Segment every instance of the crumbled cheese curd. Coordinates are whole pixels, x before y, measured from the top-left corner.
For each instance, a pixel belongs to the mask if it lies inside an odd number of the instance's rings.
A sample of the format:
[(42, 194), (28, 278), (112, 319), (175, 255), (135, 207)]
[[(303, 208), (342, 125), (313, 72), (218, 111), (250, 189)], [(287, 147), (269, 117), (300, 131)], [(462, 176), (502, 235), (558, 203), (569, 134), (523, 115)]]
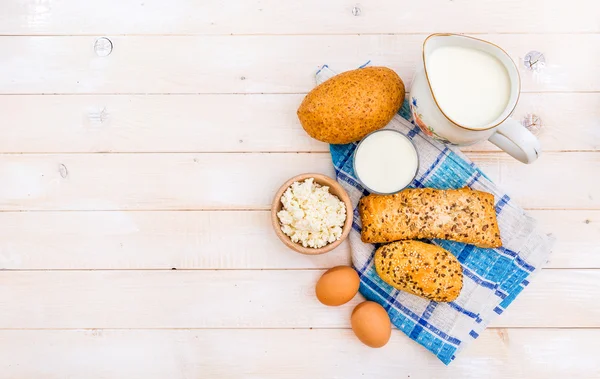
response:
[(320, 248), (341, 238), (343, 225), (346, 219), (346, 208), (343, 202), (329, 192), (329, 187), (316, 184), (313, 178), (309, 178), (302, 182), (295, 182), (286, 190), (281, 199), (283, 206), (281, 211), (277, 214), (281, 223), (281, 230), (290, 237), (293, 242), (298, 243), (305, 247)]

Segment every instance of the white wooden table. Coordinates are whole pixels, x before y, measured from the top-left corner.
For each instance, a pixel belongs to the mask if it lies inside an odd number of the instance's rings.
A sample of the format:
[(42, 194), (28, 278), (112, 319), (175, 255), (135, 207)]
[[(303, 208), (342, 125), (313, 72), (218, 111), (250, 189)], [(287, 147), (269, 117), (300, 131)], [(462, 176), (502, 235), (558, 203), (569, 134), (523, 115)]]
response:
[[(600, 4), (593, 0), (423, 0), (305, 1), (243, 0), (228, 1), (158, 0), (3, 0), (0, 4), (0, 270), (0, 378), (345, 378), (550, 378), (600, 378)], [(326, 308), (315, 301), (314, 284), (325, 268), (350, 263), (347, 244), (326, 256), (305, 257), (286, 250), (271, 231), (268, 210), (272, 194), (285, 179), (304, 171), (334, 175), (326, 145), (310, 139), (302, 130), (294, 113), (305, 93), (313, 87), (315, 69), (325, 62), (340, 72), (368, 61), (395, 69), (409, 86), (424, 36), (432, 32), (455, 32), (481, 36), (504, 47), (522, 68), (523, 92), (515, 117), (536, 114), (542, 121), (543, 156), (532, 166), (520, 164), (486, 142), (468, 149), (468, 155), (559, 238), (550, 262), (516, 302), (448, 368), (400, 332), (394, 331), (389, 345), (376, 351), (359, 344), (349, 328), (349, 312), (360, 299), (338, 308)], [(547, 67), (537, 75), (524, 69), (521, 60), (533, 49), (546, 56)]]

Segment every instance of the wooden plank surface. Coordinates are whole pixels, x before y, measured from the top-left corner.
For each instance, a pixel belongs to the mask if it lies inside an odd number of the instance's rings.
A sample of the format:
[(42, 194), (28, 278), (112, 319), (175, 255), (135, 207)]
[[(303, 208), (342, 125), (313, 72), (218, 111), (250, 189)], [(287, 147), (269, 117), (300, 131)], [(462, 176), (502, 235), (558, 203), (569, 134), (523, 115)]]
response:
[[(270, 213), (266, 211), (238, 212), (190, 211), (134, 212), (57, 212), (0, 212), (0, 269), (20, 270), (79, 269), (300, 269), (328, 268), (351, 263), (349, 245), (345, 242), (333, 252), (315, 257), (297, 254), (285, 247), (276, 237), (271, 227)], [(538, 220), (543, 231), (554, 234), (557, 240), (547, 268), (600, 268), (600, 244), (593, 236), (600, 236), (600, 211), (534, 211), (529, 213)]]
[[(0, 112), (3, 116), (3, 123), (11, 127), (0, 128), (0, 152), (17, 153), (30, 152), (75, 152), (79, 153), (98, 152), (258, 152), (264, 151), (279, 152), (299, 151), (328, 152), (328, 145), (310, 138), (303, 130), (296, 115), (296, 111), (305, 94), (272, 95), (42, 95), (0, 96)], [(600, 93), (524, 93), (513, 116), (520, 121), (528, 114), (534, 114), (540, 118), (543, 125), (538, 135), (545, 151), (600, 151)], [(495, 146), (487, 142), (464, 148), (468, 151), (498, 151)]]
[[(269, 209), (273, 194), (285, 180), (301, 172), (316, 172), (334, 176), (330, 154), (216, 154), (50, 154), (4, 155), (0, 161), (0, 182), (5, 183), (0, 189), (0, 210), (159, 210), (222, 209)], [(524, 207), (533, 209), (548, 208), (600, 209), (600, 178), (595, 174), (600, 163), (600, 155), (593, 152), (546, 153), (533, 165), (523, 165), (505, 154), (487, 153), (470, 153), (469, 155), (493, 181), (510, 193), (511, 197)], [(538, 180), (524, 181), (534, 172)], [(248, 167), (261, 168), (248, 171)]]
[[(0, 238), (3, 247), (0, 251), (0, 269), (236, 269), (281, 269), (328, 268), (343, 264), (350, 264), (349, 246), (345, 242), (333, 252), (317, 256), (309, 256), (296, 253), (289, 249), (279, 241), (272, 229), (269, 211), (232, 211), (180, 212), (176, 211), (156, 212), (110, 212), (0, 212)], [(35, 238), (30, 237), (35, 229)]]
[[(409, 5), (393, 0), (368, 0), (357, 3), (340, 0), (319, 1), (307, 0), (300, 3), (285, 3), (272, 0), (231, 1), (225, 6), (217, 1), (203, 1), (201, 8), (194, 0), (179, 0), (164, 2), (154, 0), (136, 1), (107, 0), (100, 2), (82, 2), (75, 0), (46, 1), (32, 0), (0, 2), (0, 34), (149, 34), (232, 34), (398, 33), (461, 32), (473, 33), (490, 32), (550, 33), (599, 32), (600, 27), (597, 16), (600, 10), (597, 3), (584, 0), (563, 1), (559, 0), (531, 0), (526, 2), (517, 0), (474, 0), (456, 1), (422, 0)], [(358, 16), (354, 16), (352, 10), (357, 5), (360, 9)]]
[[(426, 35), (343, 35), (307, 36), (110, 36), (114, 51), (107, 57), (98, 57), (94, 51), (95, 37), (0, 37), (0, 48), (5, 58), (0, 60), (0, 94), (55, 93), (293, 93), (306, 92), (314, 87), (314, 74), (324, 63), (338, 71), (353, 69), (369, 60), (375, 65), (389, 66), (402, 76), (408, 87), (421, 56), (421, 45)], [(521, 68), (522, 90), (526, 92), (551, 91), (600, 91), (600, 77), (593, 74), (600, 59), (600, 34), (569, 34), (543, 35), (489, 34), (480, 37), (502, 46)], [(530, 50), (539, 50), (547, 56), (546, 70), (538, 74), (524, 71), (521, 60)]]
[(549, 261), (547, 267), (556, 268), (566, 267), (569, 268), (600, 268), (600, 244), (598, 243), (600, 238), (600, 212), (587, 210), (583, 211), (569, 211), (547, 210), (543, 211), (528, 211), (540, 224), (540, 228), (545, 231), (552, 234), (557, 238)]
[[(518, 378), (538, 379), (557, 378), (573, 378), (590, 379), (597, 373), (595, 345), (600, 337), (599, 330), (523, 329), (488, 329), (453, 363), (447, 367), (398, 331), (394, 331), (389, 344), (382, 349), (370, 349), (358, 343), (350, 330), (276, 330), (93, 330), (57, 331), (53, 330), (33, 331), (0, 331), (0, 340), (12, 342), (0, 345), (0, 354), (8, 363), (0, 374), (1, 378), (32, 378), (61, 379), (66, 377), (96, 379), (123, 377), (130, 379), (236, 378), (286, 379), (314, 377), (319, 378), (398, 378), (425, 379), (445, 377), (478, 379), (484, 376), (491, 379)], [(239, 349), (235, 346), (248, 346), (252, 348)]]
[[(272, 0), (203, 1), (134, 1), (20, 0), (0, 2), (0, 257), (0, 378), (221, 378), (504, 378), (600, 378), (597, 356), (599, 334), (600, 236), (600, 77), (596, 66), (600, 59), (600, 3), (589, 0), (423, 0), (407, 4), (393, 0), (276, 2)], [(548, 264), (503, 315), (448, 367), (395, 329), (387, 347), (375, 350), (362, 346), (349, 329), (349, 314), (360, 297), (339, 308), (324, 307), (315, 300), (314, 284), (325, 268), (351, 262), (347, 243), (328, 255), (309, 258), (286, 250), (273, 235), (267, 211), (274, 191), (287, 177), (309, 171), (333, 174), (327, 146), (306, 136), (294, 113), (304, 94), (314, 87), (314, 73), (324, 63), (341, 72), (369, 61), (396, 69), (409, 89), (424, 38), (431, 32), (470, 33), (503, 46), (519, 66), (523, 92), (514, 116), (520, 121), (527, 113), (541, 117), (543, 126), (539, 133), (545, 154), (533, 165), (521, 165), (485, 142), (464, 149), (484, 171), (558, 239)], [(522, 59), (532, 49), (544, 53), (548, 65), (539, 74), (524, 70)], [(113, 42), (112, 54), (103, 58), (94, 53), (94, 42), (103, 35)]]
[[(326, 307), (319, 303), (314, 294), (315, 282), (325, 270), (206, 270), (194, 271), (172, 270), (137, 270), (131, 271), (6, 271), (0, 278), (0, 329), (47, 328), (314, 328), (349, 327), (349, 316), (353, 307), (361, 301), (359, 296), (341, 307)], [(600, 327), (600, 308), (590, 305), (596, 303), (600, 289), (600, 270), (542, 270), (507, 311), (492, 322), (495, 327)]]

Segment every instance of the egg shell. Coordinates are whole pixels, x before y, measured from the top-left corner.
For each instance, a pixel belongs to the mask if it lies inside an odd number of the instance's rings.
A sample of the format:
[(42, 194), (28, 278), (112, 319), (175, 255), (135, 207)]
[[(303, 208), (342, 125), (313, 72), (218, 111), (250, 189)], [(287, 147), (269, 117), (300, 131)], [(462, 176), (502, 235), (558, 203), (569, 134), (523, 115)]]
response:
[(352, 299), (357, 294), (360, 283), (359, 277), (356, 271), (352, 268), (348, 266), (337, 266), (326, 271), (317, 282), (315, 291), (319, 301), (325, 305), (332, 306), (338, 306), (346, 303)]
[(383, 347), (389, 341), (391, 334), (391, 324), (389, 316), (383, 307), (376, 302), (366, 301), (356, 306), (351, 315), (351, 322), (352, 330), (361, 342), (370, 347), (375, 348)]

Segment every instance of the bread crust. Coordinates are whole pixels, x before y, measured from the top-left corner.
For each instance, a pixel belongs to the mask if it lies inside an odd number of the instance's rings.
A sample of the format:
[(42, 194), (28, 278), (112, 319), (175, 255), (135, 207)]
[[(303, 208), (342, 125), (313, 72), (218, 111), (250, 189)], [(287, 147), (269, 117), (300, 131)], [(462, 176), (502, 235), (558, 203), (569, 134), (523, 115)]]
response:
[(401, 240), (420, 239), (444, 239), (466, 243), (485, 248), (501, 247), (502, 243), (494, 206), (494, 195), (484, 192), (465, 188), (453, 190), (441, 190), (428, 188), (418, 189), (407, 189), (393, 195), (370, 195), (362, 198), (359, 204), (359, 211), (362, 222), (361, 238), (364, 243), (383, 243)]
[(376, 270), (381, 279), (395, 288), (438, 302), (449, 302), (455, 300), (459, 295), (463, 285), (463, 276), (462, 267), (456, 257), (441, 247), (417, 241), (398, 241), (377, 248), (374, 259)]
[(345, 144), (359, 140), (369, 133), (387, 125), (401, 106), (405, 96), (405, 89), (401, 78), (391, 69), (384, 67), (367, 67), (345, 72), (324, 82), (311, 91), (304, 99), (297, 112), (301, 125), (310, 136), (318, 140), (333, 144)]

